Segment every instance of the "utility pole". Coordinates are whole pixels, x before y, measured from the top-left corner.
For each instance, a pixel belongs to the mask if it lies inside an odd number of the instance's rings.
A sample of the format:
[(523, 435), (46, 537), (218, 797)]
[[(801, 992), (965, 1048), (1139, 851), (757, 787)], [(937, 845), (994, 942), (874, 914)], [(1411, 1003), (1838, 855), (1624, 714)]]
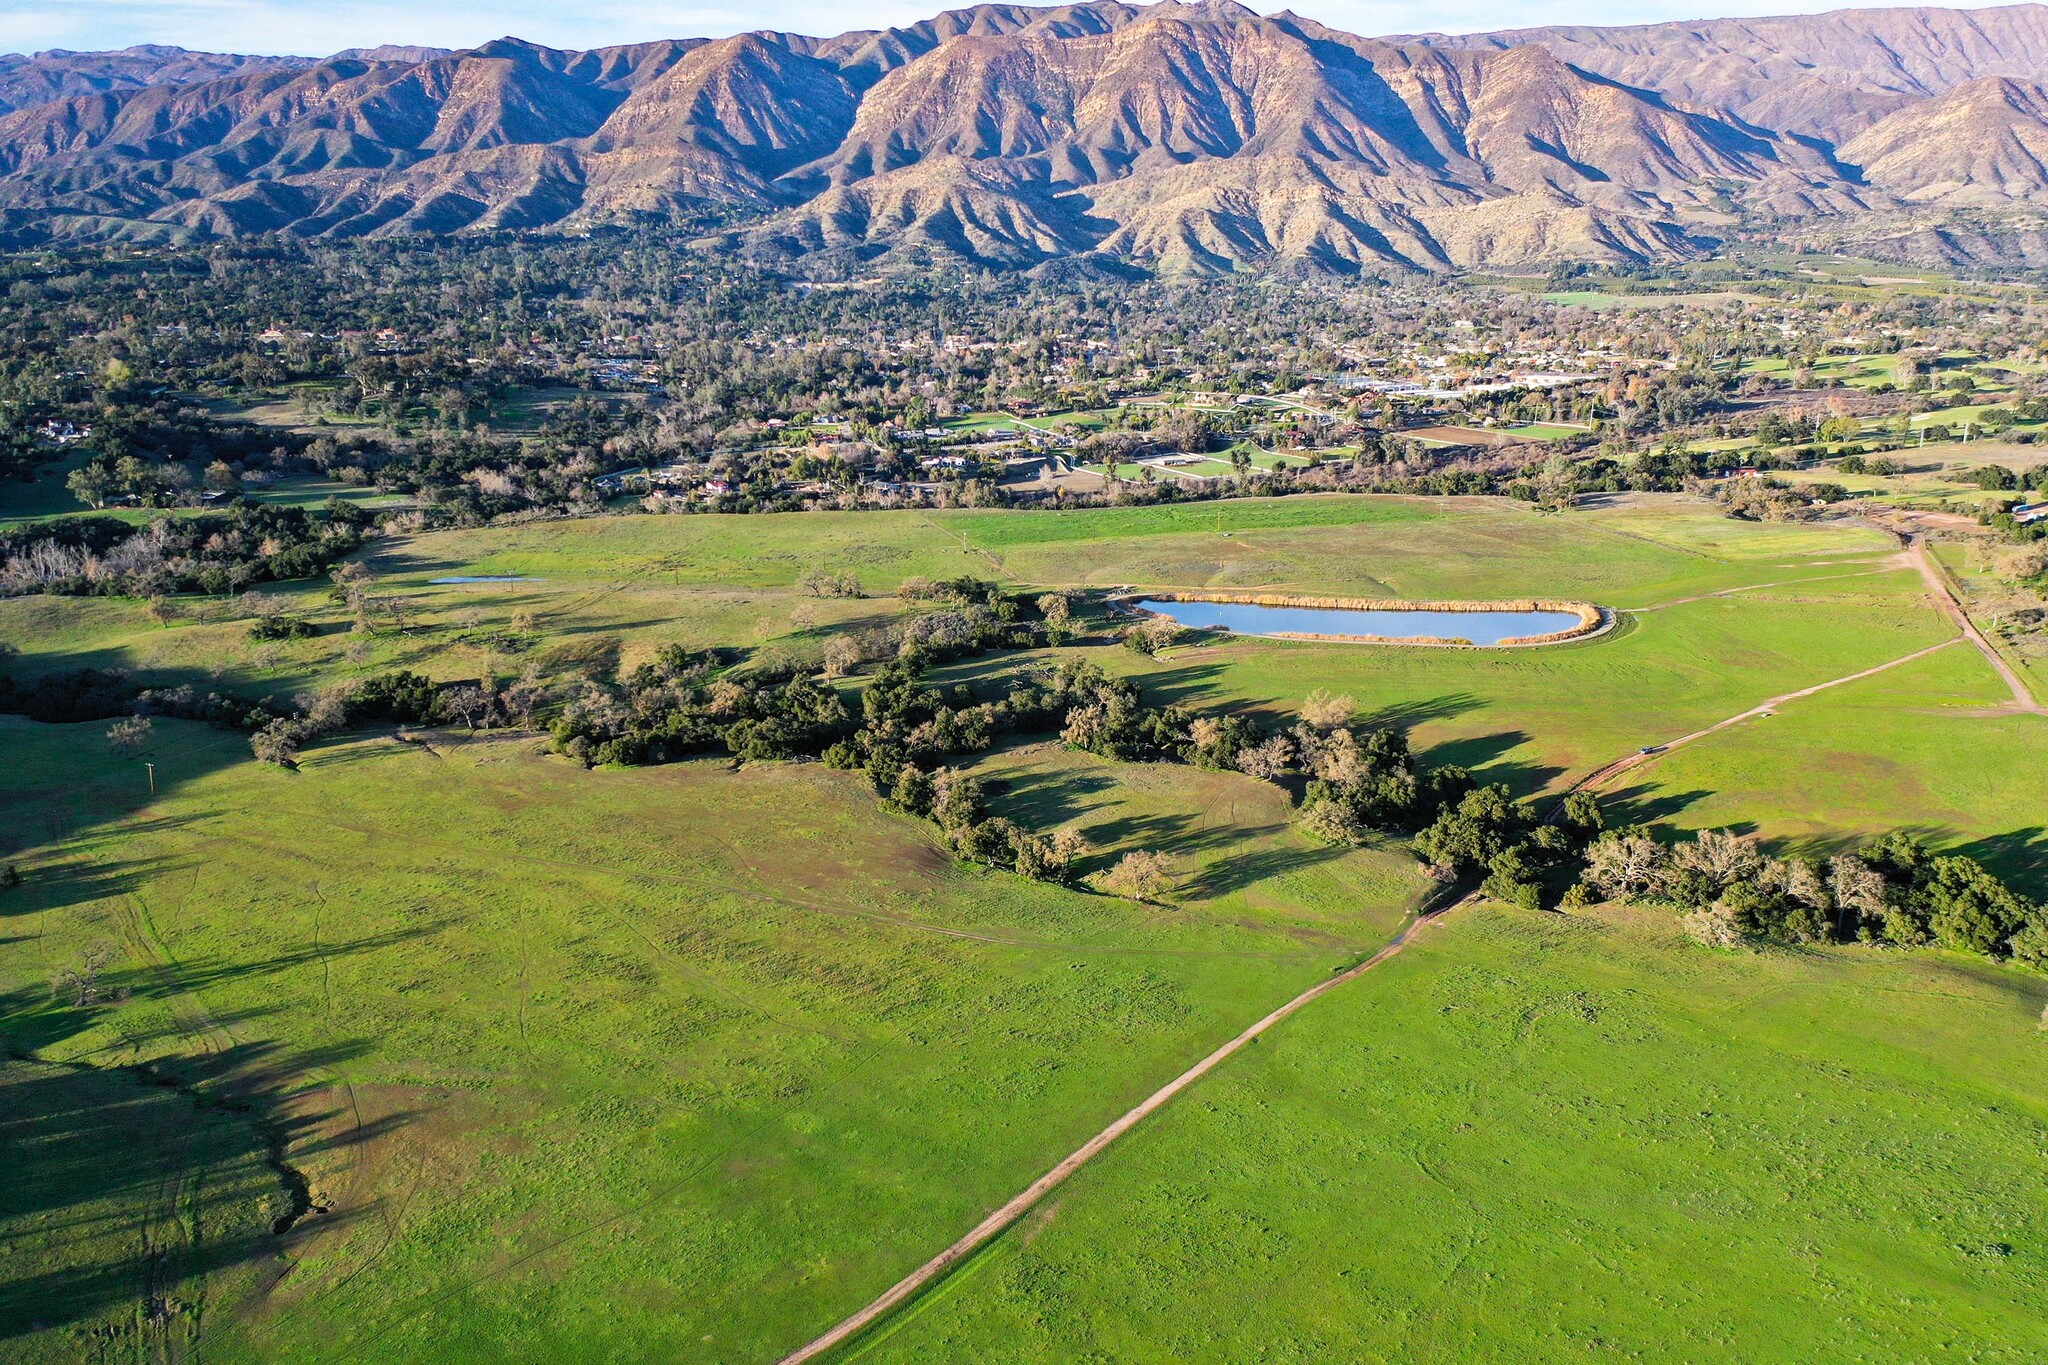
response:
[(147, 773), (150, 794), (153, 798), (157, 791), (154, 782), (154, 766), (153, 762), (145, 762), (145, 766)]

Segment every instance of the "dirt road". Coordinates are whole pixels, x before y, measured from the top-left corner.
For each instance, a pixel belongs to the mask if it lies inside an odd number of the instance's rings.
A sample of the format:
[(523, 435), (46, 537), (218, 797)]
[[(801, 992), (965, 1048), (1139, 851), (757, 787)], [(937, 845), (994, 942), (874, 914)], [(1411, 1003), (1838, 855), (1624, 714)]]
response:
[(1943, 570), (1931, 558), (1924, 535), (1918, 532), (1905, 532), (1906, 554), (1918, 569), (1936, 601), (2006, 683), (2013, 697), (2013, 710), (2032, 714), (2048, 714), (2048, 707), (2036, 700), (2024, 681), (1970, 619)]
[(1654, 749), (1629, 755), (1592, 772), (1572, 785), (1569, 790), (1597, 790), (1612, 778), (1674, 749), (1748, 720), (1769, 714), (1785, 703), (1881, 673), (1960, 643), (1959, 636), (1943, 641), (1867, 669), (1773, 697), (1741, 713), (1657, 745)]
[(780, 1365), (792, 1365), (813, 1360), (859, 1334), (937, 1280), (1043, 1200), (1045, 1196), (1129, 1130), (1269, 1029), (1316, 999), (1398, 954), (1425, 928), (1477, 897), (1475, 892), (1434, 913), (1426, 913), (1403, 927), (1387, 944), (1363, 962), (1314, 985), (1260, 1019), (1136, 1105), (953, 1243), (850, 1317), (817, 1338), (782, 1358)]

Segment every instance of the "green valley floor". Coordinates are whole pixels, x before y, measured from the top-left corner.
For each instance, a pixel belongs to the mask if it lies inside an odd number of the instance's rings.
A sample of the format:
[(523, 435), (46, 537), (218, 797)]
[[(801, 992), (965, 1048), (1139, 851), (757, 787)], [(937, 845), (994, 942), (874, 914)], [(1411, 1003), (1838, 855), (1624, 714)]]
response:
[[(928, 823), (885, 810), (856, 773), (720, 759), (587, 771), (534, 733), (350, 731), (309, 748), (297, 773), (254, 763), (245, 734), (160, 718), (142, 752), (112, 752), (105, 726), (0, 717), (0, 858), (25, 876), (0, 896), (0, 1356), (10, 1360), (773, 1362), (863, 1305), (1168, 1079), (1283, 1001), (1372, 955), (1435, 892), (1399, 839), (1336, 849), (1303, 836), (1280, 787), (1237, 774), (1105, 760), (1029, 735), (971, 760), (1001, 815), (1086, 835), (1090, 874), (1141, 848), (1169, 859), (1178, 888), (1159, 905), (1033, 882), (954, 859)], [(2046, 979), (1987, 961), (1855, 947), (1722, 953), (1686, 940), (1668, 911), (1610, 906), (1562, 915), (1465, 904), (1398, 956), (1314, 1002), (1143, 1123), (957, 1272), (839, 1353), (844, 1360), (2030, 1361), (2048, 1354)], [(1362, 721), (1403, 727), (1420, 755), (1546, 800), (1613, 762), (1795, 691), (1874, 670), (1640, 763), (1605, 789), (1611, 820), (1752, 832), (1778, 851), (1833, 852), (1891, 828), (1974, 854), (2036, 899), (2048, 895), (2048, 716), (2024, 713), (1936, 605), (1893, 539), (1868, 526), (1741, 523), (1687, 498), (1641, 497), (1559, 517), (1488, 499), (1321, 497), (1085, 512), (619, 516), (382, 540), (363, 558), (385, 615), (362, 635), (324, 582), (263, 588), (319, 632), (270, 646), (250, 639), (246, 604), (186, 598), (169, 624), (120, 599), (0, 600), (16, 676), (80, 667), (274, 697), (402, 666), (444, 681), (527, 672), (562, 692), (681, 642), (815, 666), (834, 633), (883, 630), (918, 608), (896, 595), (908, 579), (978, 575), (1011, 590), (1201, 587), (1430, 599), (1579, 598), (1620, 609), (1619, 629), (1584, 643), (1500, 651), (1216, 639), (1149, 658), (1104, 641), (948, 665), (942, 676), (994, 696), (1027, 670), (1079, 656), (1138, 681), (1148, 699), (1285, 720), (1318, 688), (1352, 696)], [(801, 586), (808, 569), (853, 573), (866, 596), (818, 599)]]

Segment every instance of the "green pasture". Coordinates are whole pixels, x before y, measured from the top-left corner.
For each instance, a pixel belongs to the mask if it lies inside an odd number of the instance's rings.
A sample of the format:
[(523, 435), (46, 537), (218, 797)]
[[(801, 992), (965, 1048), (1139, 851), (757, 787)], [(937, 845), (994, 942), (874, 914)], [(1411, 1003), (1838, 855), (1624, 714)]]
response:
[(1540, 295), (1545, 301), (1565, 306), (1582, 308), (1594, 311), (1603, 311), (1660, 304), (1661, 300), (1606, 293), (1598, 290), (1549, 291)]
[(1755, 297), (1738, 289), (1699, 290), (1680, 292), (1611, 293), (1595, 289), (1547, 292), (1540, 295), (1547, 302), (1599, 312), (1622, 310), (1685, 308), (1718, 308), (1734, 302), (1758, 302)]
[(1946, 540), (1930, 547), (1937, 564), (1946, 570), (1950, 583), (1957, 590), (1967, 610), (1986, 628), (1986, 635), (1998, 644), (2002, 657), (2012, 666), (2037, 700), (2048, 701), (2048, 633), (2020, 628), (2015, 639), (2004, 639), (2006, 627), (2022, 624), (2008, 619), (2008, 614), (2041, 601), (2039, 591), (2020, 588), (2008, 575), (1995, 571), (1989, 560), (1996, 560), (1999, 551), (1989, 545)]
[[(36, 483), (0, 482), (0, 524), (85, 514), (116, 517), (138, 524), (167, 513), (159, 509), (120, 507), (97, 510), (87, 507), (65, 488), (65, 477), (86, 462), (83, 456), (76, 456), (44, 468)], [(334, 499), (378, 510), (411, 505), (411, 498), (310, 475), (279, 479), (265, 487), (246, 489), (245, 494), (252, 502), (311, 508), (319, 507)], [(171, 508), (169, 515), (190, 515), (205, 508)]]
[(1746, 709), (1767, 698), (1883, 663), (1944, 639), (1954, 630), (1922, 603), (1917, 582), (1905, 571), (1870, 573), (1854, 564), (1811, 568), (1811, 581), (1689, 602), (1631, 616), (1614, 636), (1578, 644), (1514, 650), (1455, 650), (1247, 640), (1175, 652), (1147, 676), (1160, 689), (1277, 714), (1288, 711), (1314, 686), (1353, 696), (1372, 717), (1409, 727), (1413, 744), (1435, 762), (1456, 762), (1524, 794), (1555, 789), (1645, 745), (1658, 744)]
[(935, 425), (950, 431), (976, 433), (1005, 428), (1022, 430), (1027, 428), (1050, 432), (1068, 428), (1098, 430), (1106, 425), (1107, 410), (1091, 409), (1075, 409), (1027, 417), (998, 412), (978, 412), (939, 421)]
[(90, 454), (75, 447), (67, 453), (50, 452), (55, 458), (38, 469), (34, 480), (0, 479), (0, 522), (31, 520), (80, 512), (88, 510), (66, 486), (66, 478), (88, 462)]
[[(954, 861), (926, 823), (886, 812), (858, 778), (806, 763), (583, 770), (528, 735), (350, 733), (310, 749), (296, 774), (253, 764), (243, 735), (160, 719), (144, 753), (116, 758), (100, 725), (1, 719), (0, 858), (27, 874), (0, 906), (0, 1126), (30, 1172), (0, 1194), (0, 1337), (9, 1359), (770, 1361), (884, 1289), (1137, 1100), (1264, 1011), (1382, 944), (1427, 889), (1400, 841), (1332, 850), (1295, 833), (1282, 791), (1236, 774), (1107, 762), (1029, 735), (967, 760), (996, 811), (1032, 828), (1082, 831), (1089, 876), (1140, 848), (1169, 858), (1177, 887), (1164, 906), (1042, 885)], [(1929, 1358), (1937, 1326), (1990, 1361), (2037, 1356), (2048, 1265), (2038, 1240), (2039, 980), (1919, 953), (1708, 954), (1647, 911), (1541, 918), (1467, 908), (1396, 961), (1312, 1007), (1154, 1118), (855, 1359), (1549, 1359), (1600, 1351), (1675, 1359)], [(904, 580), (977, 575), (1016, 589), (1130, 585), (1440, 599), (1573, 598), (1619, 610), (1611, 635), (1554, 648), (1462, 650), (1206, 638), (1151, 658), (1104, 644), (954, 662), (939, 677), (997, 696), (1022, 669), (1076, 654), (1138, 681), (1149, 700), (1287, 719), (1317, 687), (1352, 696), (1362, 721), (1403, 725), (1420, 754), (1532, 795), (1780, 694), (1882, 664), (1955, 635), (1889, 537), (1857, 523), (1745, 523), (1688, 497), (1630, 496), (1559, 516), (1502, 500), (1323, 496), (1076, 511), (609, 517), (394, 537), (364, 554), (374, 594), (406, 608), (360, 639), (323, 581), (262, 588), (321, 627), (314, 639), (260, 646), (241, 604), (185, 597), (168, 625), (118, 598), (0, 600), (17, 675), (88, 665), (264, 696), (403, 666), (441, 678), (604, 675), (672, 642), (818, 656), (828, 636), (900, 618)], [(1745, 829), (1802, 852), (1904, 825), (2046, 890), (2035, 787), (2048, 739), (1964, 644), (1677, 749), (1629, 775), (1615, 818)], [(867, 596), (818, 600), (797, 585), (807, 568), (853, 572)], [(124, 1135), (117, 1160), (86, 1160), (100, 1132)], [(434, 585), (457, 573), (535, 581)]]
[(411, 506), (414, 500), (408, 495), (391, 493), (375, 488), (349, 484), (313, 475), (280, 478), (266, 487), (246, 489), (246, 496), (253, 502), (318, 509), (334, 499), (375, 511)]
[[(406, 745), (372, 734), (317, 748), (296, 774), (250, 764), (241, 736), (168, 721), (139, 758), (112, 758), (92, 727), (6, 719), (5, 855), (28, 875), (1, 908), (0, 1039), (44, 1068), (94, 1067), (50, 1152), (72, 1162), (87, 1133), (147, 1107), (167, 1125), (151, 1149), (68, 1177), (0, 1198), (11, 1294), (0, 1299), (11, 1360), (60, 1360), (102, 1328), (132, 1333), (135, 1356), (188, 1348), (218, 1360), (771, 1358), (999, 1198), (1256, 1014), (1378, 944), (1424, 886), (1403, 857), (1316, 849), (1291, 832), (1272, 790), (1243, 777), (1098, 768), (1084, 821), (1103, 848), (1158, 842), (1146, 821), (1209, 829), (1176, 906), (1164, 911), (955, 864), (921, 821), (885, 813), (857, 779), (811, 763), (731, 772), (720, 761), (608, 773), (541, 756), (532, 737)], [(289, 1207), (288, 1185), (251, 1175), (248, 1149), (277, 1142), (317, 1207), (288, 1238), (256, 1236), (244, 1209)], [(162, 1288), (180, 1307), (163, 1320), (136, 1322), (129, 1267), (143, 1226), (173, 1254)], [(81, 1004), (50, 983), (105, 951), (101, 999)], [(7, 1063), (0, 1115), (49, 1080)], [(1031, 800), (1019, 768), (1007, 800)], [(1267, 818), (1234, 823), (1234, 802)]]
[(1192, 1095), (1145, 1122), (945, 1284), (842, 1358), (864, 1362), (1490, 1361), (1777, 1362), (1964, 1359), (2014, 1365), (2048, 1353), (2048, 1178), (2040, 1161), (2043, 981), (1982, 963), (1852, 949), (1731, 955), (1692, 946), (1661, 911), (1567, 916), (1485, 909), (1459, 913), (1391, 962), (1271, 1031)]
[(1890, 671), (1792, 702), (1774, 713), (1683, 746), (1628, 774), (1611, 794), (1618, 819), (1638, 816), (1685, 829), (1728, 828), (1758, 833), (1783, 851), (1825, 856), (1892, 829), (1909, 827), (1932, 844), (1970, 852), (2016, 883), (2048, 889), (2048, 810), (2040, 809), (2041, 761), (2048, 758), (2048, 718), (2009, 712), (2010, 692), (1975, 650), (1960, 644)]
[[(1897, 384), (1901, 382), (1898, 357), (1887, 354), (1830, 354), (1815, 357), (1808, 368), (1816, 380), (1838, 381), (1852, 387), (1863, 388), (1882, 383)], [(1765, 356), (1746, 360), (1738, 367), (1738, 373), (1789, 379), (1799, 367), (1794, 358)]]
[(1587, 435), (1586, 429), (1539, 422), (1498, 426), (1494, 429), (1504, 434), (1527, 440), (1550, 441), (1566, 439)]
[[(19, 642), (28, 669), (83, 664), (134, 669), (149, 678), (285, 696), (323, 679), (404, 667), (451, 679), (539, 666), (546, 677), (637, 659), (660, 644), (775, 646), (815, 659), (832, 631), (883, 625), (907, 609), (889, 593), (906, 578), (972, 574), (1027, 586), (1207, 587), (1419, 600), (1567, 598), (1653, 611), (1629, 616), (1611, 639), (1531, 651), (1467, 651), (1223, 639), (1155, 663), (1115, 652), (1112, 663), (1156, 672), (1156, 685), (1178, 699), (1283, 712), (1318, 685), (1353, 694), (1363, 708), (1416, 724), (1418, 741), (1448, 746), (1445, 756), (1534, 789), (1773, 694), (1893, 658), (1948, 634), (1911, 572), (1882, 570), (1888, 540), (1865, 527), (1736, 522), (1679, 499), (1644, 499), (1562, 517), (1491, 499), (1313, 498), (1067, 512), (807, 515), (802, 517), (628, 517), (425, 535), (380, 546), (368, 559), (377, 587), (411, 605), (405, 625), (371, 634), (355, 664), (343, 609), (316, 583), (267, 590), (322, 627), (316, 638), (265, 647), (249, 639), (247, 619), (228, 604), (191, 598), (170, 626), (152, 623), (136, 604), (96, 598), (0, 601), (0, 638)], [(793, 584), (812, 565), (855, 571), (873, 596), (813, 600)], [(452, 574), (504, 574), (538, 581), (436, 585), (427, 580)]]

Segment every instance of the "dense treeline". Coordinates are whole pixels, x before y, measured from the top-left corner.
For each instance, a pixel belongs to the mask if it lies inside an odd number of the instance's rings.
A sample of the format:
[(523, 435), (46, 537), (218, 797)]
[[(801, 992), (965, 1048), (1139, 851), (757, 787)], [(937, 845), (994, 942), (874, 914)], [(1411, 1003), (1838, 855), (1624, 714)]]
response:
[(1892, 833), (1854, 852), (1826, 858), (1779, 858), (1762, 851), (1754, 840), (1711, 829), (1667, 846), (1640, 827), (1606, 833), (1589, 847), (1583, 882), (1606, 898), (1666, 902), (1681, 909), (1688, 929), (1704, 941), (1725, 946), (1751, 939), (1787, 943), (1860, 942), (1910, 946), (1932, 945), (2048, 967), (2048, 908), (2028, 901), (1973, 858), (1958, 854), (1936, 855), (1909, 833)]
[[(1543, 879), (1562, 867), (1597, 825), (1597, 812), (1573, 803), (1578, 822), (1555, 827), (1535, 820), (1499, 786), (1475, 790), (1468, 774), (1454, 767), (1421, 770), (1396, 729), (1353, 730), (1346, 699), (1314, 698), (1291, 730), (1271, 731), (1249, 715), (1204, 715), (1184, 706), (1147, 704), (1138, 685), (1076, 658), (1005, 683), (1000, 696), (980, 700), (968, 686), (932, 687), (925, 676), (938, 663), (993, 649), (1025, 649), (1069, 639), (1075, 627), (1069, 600), (1054, 593), (1029, 604), (1003, 595), (991, 583), (965, 578), (948, 583), (909, 585), (911, 595), (949, 604), (914, 617), (878, 644), (885, 657), (867, 672), (855, 709), (827, 679), (734, 669), (718, 656), (669, 646), (614, 685), (588, 681), (551, 724), (557, 749), (589, 763), (658, 763), (713, 752), (744, 760), (817, 756), (836, 768), (860, 772), (889, 805), (936, 821), (961, 856), (1041, 877), (1065, 878), (1078, 849), (1071, 837), (1024, 830), (988, 813), (979, 782), (948, 767), (949, 759), (985, 751), (1006, 736), (1056, 733), (1073, 748), (1120, 761), (1175, 762), (1244, 773), (1300, 794), (1302, 827), (1325, 839), (1363, 841), (1374, 831), (1414, 833), (1419, 856), (1446, 881), (1477, 872), (1509, 897), (1533, 904)], [(1127, 642), (1148, 652), (1164, 645), (1160, 621), (1129, 626)], [(828, 673), (860, 665), (859, 657), (828, 656)]]
[[(616, 681), (589, 679), (571, 696), (552, 699), (531, 670), (514, 682), (437, 683), (410, 671), (387, 673), (289, 699), (254, 700), (183, 686), (148, 690), (120, 671), (81, 669), (20, 681), (0, 670), (0, 710), (56, 723), (172, 715), (248, 731), (257, 757), (289, 768), (305, 741), (363, 721), (532, 728), (544, 714), (556, 749), (589, 765), (663, 763), (711, 753), (752, 761), (813, 758), (862, 775), (887, 805), (934, 821), (959, 856), (1047, 880), (1070, 880), (1086, 844), (1073, 830), (1029, 831), (991, 813), (980, 781), (950, 765), (1011, 737), (1056, 733), (1070, 747), (1123, 762), (1176, 762), (1245, 774), (1288, 791), (1302, 832), (1326, 842), (1364, 844), (1404, 838), (1425, 870), (1441, 882), (1477, 883), (1491, 897), (1530, 909), (1580, 906), (1596, 899), (1649, 900), (1676, 906), (1690, 932), (1708, 944), (1847, 942), (1946, 947), (2048, 968), (2048, 908), (2028, 901), (1975, 860), (1897, 833), (1831, 859), (1772, 857), (1752, 840), (1710, 830), (1668, 845), (1638, 827), (1610, 830), (1590, 793), (1569, 793), (1546, 818), (1501, 785), (1477, 785), (1463, 768), (1419, 765), (1400, 729), (1355, 725), (1351, 699), (1312, 693), (1289, 726), (1274, 729), (1254, 716), (1147, 703), (1138, 684), (1079, 657), (1005, 677), (995, 696), (928, 681), (936, 665), (993, 650), (1023, 650), (1069, 642), (1084, 630), (1071, 597), (1050, 593), (1028, 602), (968, 576), (936, 584), (912, 579), (902, 593), (927, 608), (886, 632), (834, 636), (821, 678), (785, 659), (670, 646)], [(1179, 628), (1151, 619), (1124, 628), (1125, 643), (1150, 653), (1174, 641)], [(1150, 895), (1162, 884), (1152, 854), (1133, 854), (1124, 893)], [(835, 680), (863, 672), (856, 692)], [(820, 574), (819, 593), (841, 586)]]
[(317, 574), (359, 547), (372, 526), (368, 513), (338, 500), (317, 512), (295, 507), (240, 503), (221, 511), (185, 517), (160, 517), (140, 526), (109, 516), (66, 517), (0, 531), (0, 594), (50, 593), (152, 597), (174, 592), (229, 593), (253, 583), (299, 579)]

